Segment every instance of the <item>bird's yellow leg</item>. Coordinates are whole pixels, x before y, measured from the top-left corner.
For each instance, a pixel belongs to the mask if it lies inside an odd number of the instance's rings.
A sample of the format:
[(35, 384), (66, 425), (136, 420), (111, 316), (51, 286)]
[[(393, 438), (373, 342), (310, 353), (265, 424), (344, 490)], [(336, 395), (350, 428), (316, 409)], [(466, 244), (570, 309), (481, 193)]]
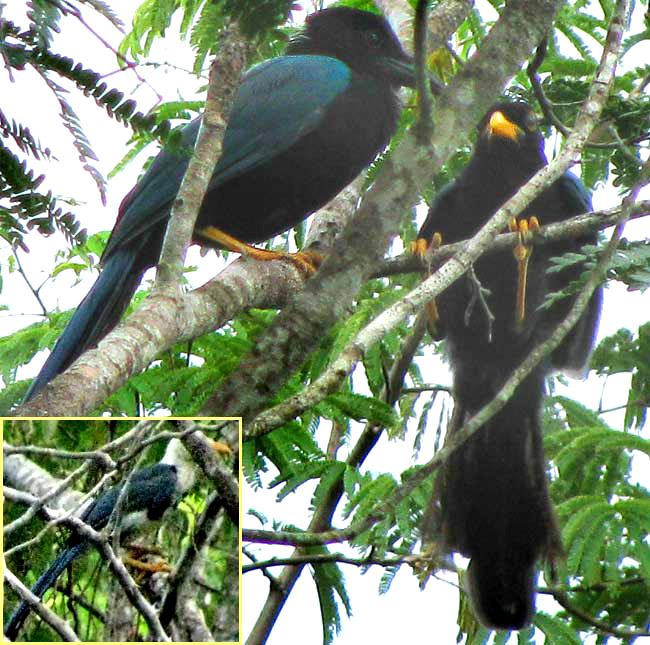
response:
[[(430, 241), (424, 238), (419, 238), (411, 243), (411, 252), (424, 260), (426, 254), (430, 249), (435, 250), (439, 249), (442, 244), (442, 238), (440, 232), (435, 232), (432, 236)], [(434, 297), (427, 303), (426, 308), (429, 330), (435, 329), (436, 324), (440, 318), (435, 299)], [(428, 276), (432, 273), (429, 271)]]
[(139, 571), (152, 573), (163, 572), (171, 572), (171, 567), (166, 561), (149, 563), (150, 562), (145, 562), (126, 556), (122, 558), (125, 565), (127, 565)]
[(317, 269), (322, 262), (324, 258), (321, 254), (315, 252), (303, 251), (296, 253), (288, 253), (263, 249), (258, 248), (241, 241), (230, 235), (212, 226), (209, 226), (197, 231), (198, 235), (213, 244), (226, 249), (230, 251), (239, 253), (259, 260), (266, 261), (281, 259), (291, 261), (305, 276), (311, 276)]
[[(155, 545), (147, 545), (139, 543), (126, 546), (129, 555), (122, 556), (123, 563), (142, 574), (149, 573), (166, 572), (170, 572), (171, 568), (164, 558), (162, 550)], [(151, 558), (153, 556), (152, 561), (144, 561), (145, 557)]]
[(526, 313), (526, 293), (528, 266), (529, 261), (533, 248), (529, 241), (532, 234), (540, 229), (540, 225), (538, 219), (533, 215), (529, 220), (523, 219), (518, 221), (514, 218), (510, 219), (509, 226), (510, 231), (518, 234), (518, 242), (513, 250), (513, 254), (518, 264), (517, 300), (515, 316), (517, 325), (519, 326), (523, 325)]
[(213, 440), (212, 442), (214, 450), (217, 454), (224, 456), (229, 456), (233, 454), (232, 449), (228, 445), (224, 443), (219, 441)]

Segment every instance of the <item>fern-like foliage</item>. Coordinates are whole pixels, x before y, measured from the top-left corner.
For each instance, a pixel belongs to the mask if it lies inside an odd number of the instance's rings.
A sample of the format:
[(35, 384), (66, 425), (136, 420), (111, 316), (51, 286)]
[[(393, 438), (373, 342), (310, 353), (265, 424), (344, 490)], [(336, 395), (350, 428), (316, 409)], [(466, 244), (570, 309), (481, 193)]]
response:
[(278, 37), (278, 27), (287, 21), (290, 10), (301, 8), (292, 0), (258, 0), (254, 2), (242, 2), (236, 0), (152, 0), (145, 0), (139, 7), (134, 16), (132, 30), (120, 44), (120, 52), (125, 55), (130, 54), (136, 59), (149, 54), (152, 45), (156, 38), (163, 37), (171, 23), (172, 15), (181, 12), (180, 34), (184, 38), (189, 38), (197, 53), (193, 72), (199, 73), (207, 56), (215, 53), (218, 48), (220, 31), (231, 21), (236, 21), (243, 35), (248, 38), (260, 41), (271, 36)]
[[(29, 3), (29, 29), (23, 30), (9, 20), (0, 22), (0, 54), (6, 62), (9, 75), (23, 70), (28, 66), (35, 70), (58, 101), (62, 123), (70, 134), (81, 163), (81, 168), (92, 177), (104, 203), (106, 192), (106, 182), (94, 163), (97, 159), (81, 122), (68, 101), (68, 90), (53, 78), (54, 75), (71, 81), (87, 96), (92, 97), (98, 105), (104, 108), (110, 117), (129, 125), (137, 131), (146, 133), (149, 139), (157, 138), (169, 141), (170, 125), (165, 119), (161, 121), (154, 115), (145, 115), (136, 111), (136, 104), (102, 81), (100, 74), (67, 57), (51, 52), (50, 47), (53, 32), (58, 31), (58, 21), (62, 14), (73, 12), (73, 7), (44, 0), (34, 0)], [(73, 243), (82, 244), (86, 238), (74, 214), (59, 207), (55, 198), (50, 194), (41, 194), (36, 190), (45, 176), (34, 177), (27, 164), (3, 144), (0, 153), (0, 198), (8, 198), (8, 206), (1, 211), (2, 236), (11, 244), (26, 249), (24, 236), (28, 230), (35, 229), (44, 234), (49, 234), (58, 229)], [(21, 153), (49, 161), (54, 156), (50, 149), (34, 139), (28, 126), (10, 118), (0, 110), (0, 133), (4, 139), (10, 139)], [(106, 5), (96, 2), (98, 10), (115, 22), (119, 22)]]
[[(70, 241), (81, 243), (86, 239), (85, 231), (80, 230), (79, 223), (71, 212), (64, 212), (50, 192), (44, 194), (39, 192), (38, 188), (44, 179), (44, 174), (34, 178), (34, 173), (27, 168), (27, 162), (20, 159), (0, 141), (0, 198), (5, 204), (0, 210), (0, 235), (13, 247), (21, 247), (24, 251), (28, 250), (23, 238), (29, 229), (35, 228), (42, 234), (47, 235), (52, 233), (56, 227), (65, 234)], [(18, 125), (17, 130), (25, 136), (26, 129)]]
[[(323, 645), (329, 645), (333, 640), (334, 636), (340, 632), (341, 627), (339, 605), (343, 606), (348, 617), (351, 615), (351, 605), (346, 589), (343, 575), (337, 563), (317, 563), (312, 564), (312, 576), (317, 588), (323, 632)], [(314, 554), (329, 554), (328, 548), (323, 547), (309, 547), (306, 552)]]

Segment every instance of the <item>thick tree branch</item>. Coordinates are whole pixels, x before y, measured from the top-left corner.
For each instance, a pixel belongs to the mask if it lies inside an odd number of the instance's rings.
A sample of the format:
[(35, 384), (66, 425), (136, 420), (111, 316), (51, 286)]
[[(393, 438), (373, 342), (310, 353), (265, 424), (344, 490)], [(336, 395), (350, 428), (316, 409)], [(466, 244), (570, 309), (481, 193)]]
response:
[[(463, 22), (471, 10), (474, 4), (473, 0), (443, 0), (435, 5), (431, 11), (427, 21), (427, 40), (430, 44), (431, 51), (445, 46), (451, 36)], [(402, 42), (409, 48), (413, 38), (412, 22), (413, 12), (412, 7), (407, 0), (374, 0), (377, 6), (393, 25)]]
[(304, 279), (296, 267), (284, 261), (260, 262), (242, 257), (224, 269), (218, 276), (192, 292), (170, 296), (152, 296), (135, 312), (121, 323), (100, 342), (97, 348), (87, 351), (64, 373), (60, 375), (36, 397), (15, 412), (20, 416), (81, 416), (90, 414), (111, 394), (141, 371), (163, 351), (177, 343), (191, 339), (220, 327), (240, 312), (251, 307), (272, 309), (282, 307), (287, 301), (288, 294), (302, 288)]
[(35, 503), (20, 517), (3, 528), (3, 534), (7, 536), (16, 530), (27, 525), (41, 510), (46, 505), (68, 509), (72, 512), (79, 509), (85, 500), (85, 496), (75, 491), (62, 496), (89, 468), (91, 462), (86, 462), (62, 480), (55, 479), (46, 471), (27, 459), (18, 455), (5, 458), (5, 464), (9, 461), (14, 462), (3, 474), (4, 481), (23, 491), (27, 491), (38, 496)]
[(247, 63), (251, 48), (241, 36), (236, 23), (232, 23), (221, 33), (219, 54), (211, 65), (205, 106), (193, 154), (173, 205), (162, 248), (156, 281), (152, 295), (163, 294), (170, 289), (175, 293), (180, 287), (186, 250), (192, 241), (194, 226), (206, 191), (220, 153), (223, 136), (225, 132), (227, 110)]

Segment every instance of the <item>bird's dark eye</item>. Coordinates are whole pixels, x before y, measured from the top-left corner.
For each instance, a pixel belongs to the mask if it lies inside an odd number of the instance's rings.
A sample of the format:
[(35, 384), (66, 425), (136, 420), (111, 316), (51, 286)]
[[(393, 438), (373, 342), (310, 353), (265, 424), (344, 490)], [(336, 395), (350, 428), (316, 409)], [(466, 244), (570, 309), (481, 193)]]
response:
[(381, 38), (380, 34), (376, 31), (369, 31), (364, 33), (364, 38), (368, 46), (372, 48), (378, 48), (381, 43)]

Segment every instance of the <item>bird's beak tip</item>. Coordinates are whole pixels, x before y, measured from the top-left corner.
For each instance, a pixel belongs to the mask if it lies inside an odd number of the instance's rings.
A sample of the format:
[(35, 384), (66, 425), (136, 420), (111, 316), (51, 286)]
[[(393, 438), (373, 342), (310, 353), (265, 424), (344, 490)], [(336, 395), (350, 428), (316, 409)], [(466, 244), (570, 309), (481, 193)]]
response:
[(488, 137), (498, 136), (510, 139), (517, 142), (523, 133), (523, 131), (520, 127), (510, 120), (499, 110), (496, 110), (490, 117), (487, 128)]
[[(381, 62), (382, 66), (394, 82), (406, 87), (416, 88), (416, 73), (414, 59), (405, 52), (401, 58), (382, 57)], [(436, 75), (426, 70), (426, 74), (429, 79), (431, 92), (436, 95), (440, 94), (445, 85), (438, 79)]]

